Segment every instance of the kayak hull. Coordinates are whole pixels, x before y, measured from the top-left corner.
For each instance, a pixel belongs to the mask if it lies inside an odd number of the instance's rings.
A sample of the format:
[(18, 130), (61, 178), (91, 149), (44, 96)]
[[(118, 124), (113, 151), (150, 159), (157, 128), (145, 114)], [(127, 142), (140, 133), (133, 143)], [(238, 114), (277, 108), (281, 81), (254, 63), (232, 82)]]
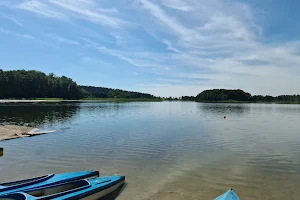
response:
[(125, 176), (109, 176), (107, 177), (92, 178), (90, 179), (73, 181), (66, 183), (32, 189), (25, 190), (24, 192), (9, 194), (2, 196), (0, 196), (0, 200), (51, 200), (49, 199), (58, 200), (73, 200), (77, 199), (92, 200), (98, 199), (103, 197), (111, 193), (121, 187), (125, 182)]
[(92, 171), (85, 171), (73, 172), (58, 174), (50, 174), (40, 177), (39, 177), (23, 180), (12, 182), (4, 183), (0, 184), (0, 195), (8, 194), (11, 193), (16, 192), (20, 192), (33, 188), (49, 186), (61, 183), (64, 183), (76, 180), (84, 179), (94, 177), (98, 177), (100, 172), (91, 170)]
[(234, 189), (231, 189), (229, 190), (223, 194), (213, 200), (240, 200), (238, 196), (237, 196), (233, 190)]

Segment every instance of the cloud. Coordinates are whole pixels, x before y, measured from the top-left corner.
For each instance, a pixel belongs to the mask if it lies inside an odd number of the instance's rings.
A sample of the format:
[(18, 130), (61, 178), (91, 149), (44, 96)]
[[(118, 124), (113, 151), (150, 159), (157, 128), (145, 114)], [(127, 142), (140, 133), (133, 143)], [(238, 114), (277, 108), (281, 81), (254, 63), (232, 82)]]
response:
[(49, 0), (51, 3), (64, 9), (70, 11), (74, 13), (73, 17), (76, 17), (85, 19), (92, 22), (116, 28), (120, 27), (126, 24), (128, 22), (113, 16), (107, 14), (111, 13), (118, 13), (116, 9), (104, 9), (98, 8), (96, 4), (92, 1), (84, 1), (62, 0)]
[[(175, 38), (170, 41), (165, 41), (164, 37), (154, 36), (157, 40), (167, 45), (168, 49), (173, 51), (172, 55), (168, 60), (175, 63), (179, 72), (173, 72), (169, 75), (174, 78), (199, 79), (208, 79), (207, 83), (214, 87), (219, 86), (226, 88), (239, 88), (246, 89), (253, 93), (264, 93), (277, 94), (289, 91), (291, 93), (297, 93), (296, 87), (289, 88), (289, 85), (293, 85), (290, 80), (296, 80), (295, 73), (299, 73), (299, 42), (292, 42), (288, 45), (285, 43), (265, 43), (261, 42), (260, 37), (263, 32), (253, 15), (253, 11), (248, 5), (234, 1), (225, 2), (216, 0), (208, 1), (185, 0), (187, 1), (166, 0), (162, 2), (163, 7), (153, 1), (140, 0), (142, 8), (153, 18), (156, 23), (166, 25), (160, 29), (166, 33), (171, 33)], [(181, 12), (187, 10), (186, 18), (179, 18), (179, 13), (169, 12), (166, 8), (171, 8)], [(283, 75), (284, 82), (278, 82), (280, 75)], [(189, 85), (195, 85), (193, 82), (185, 80)], [(176, 88), (173, 81), (172, 87)], [(181, 5), (184, 9), (178, 9)], [(190, 88), (196, 89), (196, 85)], [(171, 46), (175, 44), (175, 49)], [(193, 22), (191, 24), (187, 19)]]
[(56, 35), (50, 35), (51, 38), (58, 41), (59, 42), (68, 44), (73, 45), (80, 45), (80, 43), (76, 41), (70, 39), (64, 38), (60, 36)]
[(46, 4), (41, 2), (41, 1), (32, 0), (30, 1), (26, 1), (17, 6), (17, 8), (29, 11), (46, 17), (59, 19), (63, 19), (63, 20), (67, 19), (67, 16), (57, 11), (58, 10), (54, 8), (49, 5)]
[(23, 35), (24, 38), (34, 40), (35, 38), (33, 36), (29, 35)]
[(98, 58), (85, 56), (85, 57), (80, 58), (79, 60), (82, 62), (92, 64), (97, 64), (97, 67), (100, 63), (100, 67), (103, 66), (110, 66), (111, 64), (111, 63), (104, 61)]
[[(197, 94), (203, 89), (209, 89), (218, 87), (225, 88), (240, 88), (255, 94), (265, 94), (298, 93), (300, 82), (297, 76), (300, 72), (300, 42), (289, 39), (280, 42), (268, 37), (265, 33), (263, 21), (265, 16), (261, 16), (254, 4), (233, 0), (224, 1), (220, 0), (136, 0), (132, 3), (121, 1), (117, 3), (113, 1), (79, 0), (46, 0), (42, 1), (32, 0), (23, 0), (21, 4), (14, 6), (20, 9), (35, 13), (41, 16), (67, 22), (65, 30), (59, 29), (54, 29), (51, 39), (66, 44), (75, 45), (79, 48), (85, 48), (83, 57), (96, 59), (94, 53), (105, 54), (104, 58), (112, 57), (128, 65), (139, 68), (154, 78), (150, 83), (140, 83), (139, 86), (146, 92), (162, 95), (163, 92), (176, 96)], [(0, 29), (4, 33), (29, 39), (35, 39), (29, 36), (7, 31)], [(15, 16), (9, 19), (20, 26), (24, 25)], [(69, 35), (72, 30), (77, 30), (72, 38), (66, 38), (61, 36)], [(93, 62), (92, 59), (84, 59), (83, 62)], [(130, 73), (134, 76), (137, 72), (133, 69)], [(68, 27), (73, 27), (69, 31)], [(46, 33), (40, 33), (36, 30), (41, 35)]]
[(4, 34), (13, 36), (25, 38), (26, 39), (35, 40), (35, 38), (31, 35), (17, 33), (6, 29), (0, 27), (0, 32)]
[(199, 85), (182, 85), (162, 84), (138, 84), (136, 85), (139, 89), (139, 91), (153, 94), (157, 96), (167, 97), (172, 96), (172, 97), (189, 96), (195, 96), (205, 89), (218, 87), (217, 85), (207, 86), (208, 85), (203, 86)]
[(119, 14), (118, 9), (114, 8), (102, 8), (99, 4), (92, 0), (79, 0), (75, 1), (71, 0), (46, 0), (48, 1), (27, 0), (20, 4), (15, 7), (17, 8), (32, 12), (45, 17), (57, 19), (67, 21), (72, 19), (77, 18), (83, 19), (94, 23), (99, 24), (113, 28), (119, 28), (123, 26), (129, 25), (130, 23), (117, 16), (113, 16)]
[(140, 52), (136, 52), (123, 50), (119, 50), (108, 48), (104, 46), (102, 46), (96, 42), (86, 38), (81, 39), (85, 42), (85, 46), (91, 48), (95, 49), (102, 54), (110, 55), (119, 59), (125, 61), (131, 65), (137, 67), (148, 68), (152, 70), (161, 69), (165, 69), (169, 66), (160, 63), (163, 59), (162, 60), (163, 57), (158, 53)]
[(138, 76), (140, 74), (138, 72), (132, 71), (130, 73), (135, 76)]
[[(115, 50), (106, 48), (107, 47), (97, 47), (98, 51), (102, 53), (110, 55), (118, 58), (129, 63), (130, 64), (137, 67), (150, 68), (154, 69), (159, 68), (165, 68), (165, 66), (160, 64), (158, 64), (145, 58), (137, 58), (134, 56), (130, 56), (128, 55), (131, 54), (133, 55), (133, 53), (125, 53), (127, 52)], [(129, 54), (127, 55), (125, 54)]]
[(145, 9), (154, 17), (160, 22), (168, 27), (172, 30), (174, 31), (174, 33), (181, 35), (187, 35), (187, 33), (190, 33), (190, 30), (186, 29), (186, 27), (182, 26), (175, 18), (170, 16), (161, 8), (157, 5), (147, 0), (140, 0), (140, 2), (143, 8)]
[(167, 40), (163, 39), (161, 41), (165, 44), (167, 45), (167, 49), (176, 53), (181, 53), (181, 51), (173, 46), (172, 42), (171, 42)]
[(182, 0), (162, 0), (162, 4), (167, 7), (178, 10), (183, 11), (188, 11), (192, 9), (191, 6), (190, 6), (185, 2)]
[(10, 20), (16, 24), (21, 27), (24, 27), (24, 25), (19, 21), (13, 17), (8, 15), (5, 15), (0, 13), (0, 17), (1, 16), (5, 18)]

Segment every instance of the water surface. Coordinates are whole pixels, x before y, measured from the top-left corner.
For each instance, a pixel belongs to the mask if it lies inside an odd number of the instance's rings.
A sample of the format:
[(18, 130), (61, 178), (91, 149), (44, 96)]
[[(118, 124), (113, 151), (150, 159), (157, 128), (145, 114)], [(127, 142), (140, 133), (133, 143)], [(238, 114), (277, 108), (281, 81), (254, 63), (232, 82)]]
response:
[[(118, 173), (126, 175), (128, 185), (119, 198), (120, 200), (151, 199), (212, 199), (231, 187), (235, 189), (242, 200), (252, 199), (299, 199), (300, 193), (299, 187), (300, 183), (300, 105), (252, 104), (215, 104), (188, 102), (135, 102), (131, 103), (67, 103), (24, 105), (0, 105), (0, 123), (8, 123), (27, 124), (44, 129), (56, 130), (55, 133), (28, 138), (24, 138), (0, 142), (0, 146), (5, 148), (4, 154), (0, 159), (0, 182), (14, 180), (51, 173), (91, 169), (100, 170), (101, 175), (107, 175)], [(228, 119), (222, 119), (225, 114)]]

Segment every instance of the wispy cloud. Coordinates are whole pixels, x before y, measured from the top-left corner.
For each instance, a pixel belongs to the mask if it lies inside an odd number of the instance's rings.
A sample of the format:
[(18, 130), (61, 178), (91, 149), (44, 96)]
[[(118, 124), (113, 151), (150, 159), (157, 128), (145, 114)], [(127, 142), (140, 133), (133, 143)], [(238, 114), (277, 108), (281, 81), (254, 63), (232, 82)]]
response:
[(33, 36), (29, 35), (25, 35), (27, 34), (21, 36), (25, 37), (23, 38), (34, 40), (35, 38)]
[(13, 17), (8, 15), (3, 15), (5, 14), (0, 13), (0, 16), (5, 18), (8, 19), (13, 22), (19, 26), (24, 27), (24, 26), (20, 21)]
[(93, 64), (97, 64), (97, 67), (99, 64), (99, 67), (105, 66), (109, 66), (112, 64), (108, 62), (107, 62), (96, 57), (90, 57), (86, 56), (79, 59), (79, 61), (86, 63)]
[[(263, 31), (257, 22), (250, 7), (246, 4), (230, 1), (226, 3), (216, 0), (209, 1), (187, 0), (183, 1), (171, 0), (166, 0), (162, 1), (162, 6), (152, 1), (140, 0), (141, 6), (153, 18), (156, 23), (165, 25), (165, 29), (162, 27), (163, 32), (172, 34), (175, 38), (171, 42), (157, 36), (154, 38), (167, 45), (168, 50), (174, 51), (170, 60), (175, 63), (180, 69), (179, 73), (172, 72), (172, 75), (177, 82), (176, 78), (199, 79), (208, 78), (212, 88), (218, 85), (225, 87), (242, 88), (259, 93), (263, 93), (267, 87), (272, 95), (277, 90), (272, 86), (281, 73), (287, 79), (293, 77), (291, 71), (300, 73), (299, 72), (299, 53), (292, 50), (299, 47), (298, 43), (292, 42), (293, 46), (282, 43), (272, 44), (262, 43), (259, 39)], [(183, 18), (178, 18), (179, 15), (175, 15), (173, 10), (171, 15), (164, 7), (178, 10), (178, 12), (187, 12), (186, 18), (194, 23), (190, 23)], [(288, 88), (291, 82), (287, 81), (281, 84), (280, 88)], [(258, 85), (264, 85), (264, 88), (258, 89)], [(296, 91), (295, 87), (289, 91), (292, 93)], [(175, 82), (170, 82), (173, 88)], [(173, 48), (173, 44), (176, 44), (176, 48)], [(184, 80), (192, 85), (192, 82)], [(187, 74), (186, 71), (192, 71)], [(256, 87), (252, 87), (255, 83)]]
[(138, 72), (132, 71), (130, 73), (135, 76), (138, 76), (140, 74)]
[(70, 20), (73, 18), (79, 18), (84, 19), (91, 22), (114, 28), (118, 28), (130, 24), (130, 23), (124, 20), (119, 17), (113, 16), (119, 14), (119, 11), (115, 8), (105, 8), (99, 7), (95, 1), (91, 0), (84, 0), (86, 1), (79, 0), (75, 1), (71, 0), (48, 0), (42, 1), (32, 0), (28, 0), (16, 6), (17, 8), (32, 12), (48, 18), (53, 18), (61, 20)]
[(50, 34), (52, 35), (49, 35), (51, 38), (59, 42), (68, 44), (73, 45), (80, 45), (80, 43), (74, 40), (69, 39), (56, 35)]
[(82, 1), (62, 0), (49, 0), (51, 3), (56, 5), (64, 9), (72, 12), (77, 15), (72, 15), (75, 17), (79, 17), (96, 23), (116, 28), (126, 24), (127, 23), (123, 20), (107, 14), (111, 13), (117, 13), (117, 9), (105, 9), (97, 8), (97, 4), (96, 3), (95, 5), (93, 1)]
[[(32, 16), (32, 22), (39, 24), (41, 19), (47, 23), (48, 18), (54, 18), (51, 22), (53, 29), (33, 29), (30, 33), (47, 43), (54, 41), (70, 45), (76, 45), (76, 49), (86, 53), (82, 62), (94, 62), (97, 57), (109, 60), (102, 62), (109, 62), (112, 58), (138, 69), (127, 69), (129, 73), (140, 78), (144, 72), (154, 77), (152, 82), (138, 84), (144, 91), (159, 95), (163, 93), (194, 94), (204, 89), (217, 87), (232, 88), (241, 88), (253, 93), (268, 93), (272, 94), (289, 93), (299, 92), (299, 82), (297, 76), (300, 72), (300, 42), (289, 39), (278, 41), (269, 38), (265, 33), (263, 20), (251, 2), (232, 0), (225, 1), (219, 0), (136, 0), (132, 2), (117, 1), (76, 0), (46, 0), (42, 1), (34, 0), (22, 0), (17, 6), (14, 1), (15, 11), (19, 13), (20, 9), (37, 14)], [(33, 36), (26, 34), (19, 34), (19, 30), (8, 31), (4, 25), (0, 31), (1, 33), (38, 41)], [(11, 15), (7, 18), (22, 28), (25, 23), (25, 19)], [(62, 30), (60, 25), (56, 27), (56, 22), (63, 22), (65, 26)], [(34, 22), (36, 16), (44, 16), (38, 20)], [(49, 32), (54, 33), (49, 38)]]
[(162, 0), (162, 4), (167, 7), (178, 10), (183, 11), (187, 11), (192, 10), (192, 7), (185, 2), (186, 1), (180, 0)]
[(26, 1), (17, 6), (17, 8), (29, 11), (46, 17), (59, 19), (63, 19), (63, 20), (67, 19), (67, 16), (61, 12), (57, 11), (58, 10), (54, 8), (47, 4), (41, 2), (41, 1), (32, 0), (30, 1)]
[(17, 33), (6, 29), (0, 27), (0, 32), (4, 34), (13, 36), (17, 37), (21, 37), (26, 39), (35, 40), (35, 39), (32, 35), (24, 34)]
[(176, 34), (182, 35), (183, 36), (188, 34), (192, 32), (191, 31), (182, 25), (173, 17), (167, 14), (162, 8), (155, 4), (150, 1), (146, 0), (140, 0), (140, 2), (143, 8), (145, 9), (162, 24), (165, 25), (171, 29)]
[(97, 47), (98, 51), (102, 53), (110, 55), (118, 58), (129, 63), (130, 64), (137, 67), (147, 68), (156, 69), (162, 69), (166, 67), (166, 66), (159, 64), (156, 63), (152, 61), (149, 61), (149, 59), (143, 58), (138, 58), (135, 56), (130, 56), (125, 54), (129, 54), (125, 52), (109, 49), (105, 47)]

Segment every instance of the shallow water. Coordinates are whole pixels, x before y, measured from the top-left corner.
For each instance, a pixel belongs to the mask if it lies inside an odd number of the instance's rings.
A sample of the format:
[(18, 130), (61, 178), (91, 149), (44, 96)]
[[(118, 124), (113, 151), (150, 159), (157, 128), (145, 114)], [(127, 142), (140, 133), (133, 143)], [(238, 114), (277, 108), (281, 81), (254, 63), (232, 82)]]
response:
[[(77, 103), (21, 105), (0, 105), (0, 122), (11, 122), (21, 124), (27, 123), (43, 129), (57, 130), (53, 133), (29, 138), (24, 138), (0, 142), (0, 146), (4, 148), (4, 154), (0, 159), (0, 182), (14, 180), (51, 173), (91, 169), (98, 169), (103, 176), (117, 173), (126, 174), (127, 186), (118, 199), (123, 200), (148, 199), (212, 199), (232, 187), (242, 200), (253, 199), (299, 199), (300, 193), (299, 187), (300, 183), (300, 105), (252, 104), (209, 104), (190, 102), (135, 102), (133, 103)], [(225, 114), (228, 119), (222, 119)]]

